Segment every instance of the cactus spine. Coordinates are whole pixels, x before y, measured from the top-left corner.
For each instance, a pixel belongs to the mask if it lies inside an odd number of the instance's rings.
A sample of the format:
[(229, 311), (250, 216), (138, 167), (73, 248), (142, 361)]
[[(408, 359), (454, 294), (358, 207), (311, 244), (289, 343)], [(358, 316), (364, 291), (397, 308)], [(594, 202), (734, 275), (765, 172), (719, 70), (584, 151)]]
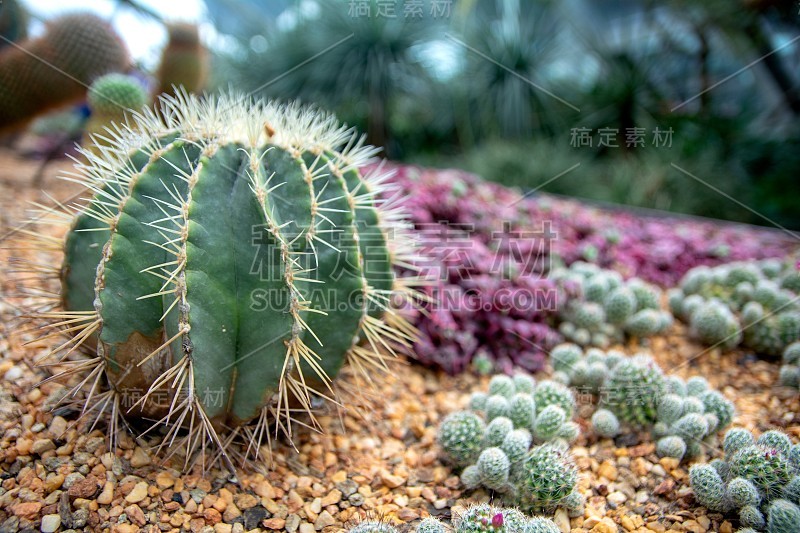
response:
[(126, 47), (108, 23), (96, 16), (85, 14), (65, 15), (50, 23), (44, 36), (35, 40), (22, 42), (18, 47), (8, 47), (0, 52), (0, 130), (20, 127), (39, 114), (80, 99), (86, 94), (86, 87), (99, 76), (110, 72), (126, 70), (129, 61)]
[(184, 94), (163, 100), (164, 123), (150, 110), (134, 116), (134, 125), (99, 155), (83, 152), (88, 159), (71, 178), (87, 185), (96, 195), (74, 218), (64, 244), (64, 260), (60, 272), (62, 313), (47, 313), (74, 335), (64, 346), (70, 353), (82, 346), (95, 354), (65, 373), (89, 374), (98, 384), (107, 381), (108, 391), (101, 394), (93, 386), (88, 402), (117, 408), (125, 395), (141, 394), (129, 412), (168, 423), (170, 438), (183, 426), (194, 428), (185, 441), (191, 452), (209, 443), (222, 447), (219, 430), (256, 421), (255, 437), (274, 421), (289, 434), (298, 410), (312, 414), (312, 396), (331, 397), (331, 381), (347, 361), (368, 378), (372, 370), (385, 367), (385, 351), (412, 338), (414, 330), (388, 306), (390, 297), (411, 292), (393, 275), (393, 262), (408, 257), (398, 213), (376, 199), (384, 174), (360, 175), (359, 169), (376, 151), (362, 144), (352, 130), (339, 125), (333, 117), (294, 105), (255, 103), (233, 94), (206, 101)]

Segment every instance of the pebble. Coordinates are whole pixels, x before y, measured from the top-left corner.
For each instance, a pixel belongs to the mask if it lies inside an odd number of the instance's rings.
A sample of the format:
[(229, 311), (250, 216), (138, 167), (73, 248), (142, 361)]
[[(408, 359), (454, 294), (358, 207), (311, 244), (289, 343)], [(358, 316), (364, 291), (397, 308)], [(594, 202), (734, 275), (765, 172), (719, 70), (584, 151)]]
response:
[(134, 450), (133, 454), (130, 460), (130, 463), (133, 468), (139, 468), (151, 464), (151, 459), (145, 450), (137, 446)]
[(57, 447), (56, 446), (51, 439), (37, 439), (31, 447), (31, 451), (35, 454), (40, 455), (48, 451), (53, 450)]
[(23, 376), (23, 369), (17, 366), (14, 366), (5, 372), (4, 377), (5, 381), (13, 382), (17, 380)]
[(11, 506), (11, 510), (16, 517), (32, 520), (36, 519), (42, 507), (42, 504), (38, 502), (23, 502)]
[(58, 514), (50, 514), (42, 517), (41, 524), (41, 529), (42, 533), (52, 533), (56, 532), (59, 528), (61, 524), (61, 516)]
[(125, 497), (125, 501), (129, 503), (139, 503), (147, 497), (148, 493), (148, 484), (145, 482), (138, 482), (133, 488)]
[(330, 526), (336, 523), (336, 521), (332, 515), (326, 510), (324, 510), (318, 516), (314, 523), (314, 529), (319, 531), (326, 527)]
[(114, 493), (114, 485), (112, 481), (107, 481), (104, 485), (103, 490), (97, 498), (97, 502), (102, 505), (109, 505), (113, 501)]

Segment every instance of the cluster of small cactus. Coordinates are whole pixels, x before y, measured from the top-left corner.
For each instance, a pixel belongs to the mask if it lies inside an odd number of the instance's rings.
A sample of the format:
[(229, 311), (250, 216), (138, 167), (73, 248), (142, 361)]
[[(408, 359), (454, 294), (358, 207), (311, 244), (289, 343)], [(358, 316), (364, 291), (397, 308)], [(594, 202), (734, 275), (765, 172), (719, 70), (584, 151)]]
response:
[[(558, 526), (550, 519), (538, 516), (528, 517), (517, 509), (496, 507), (485, 503), (471, 505), (460, 513), (454, 513), (453, 520), (453, 533), (560, 533)], [(389, 524), (376, 520), (366, 520), (349, 529), (349, 533), (399, 533), (398, 529)], [(414, 531), (418, 533), (446, 533), (451, 530), (436, 518), (431, 517), (421, 520)]]
[(688, 324), (691, 336), (708, 345), (732, 348), (740, 344), (764, 355), (779, 356), (790, 343), (800, 340), (800, 304), (796, 300), (800, 290), (800, 274), (794, 264), (776, 259), (765, 259), (760, 261), (731, 263), (715, 267), (699, 266), (686, 273), (678, 287), (668, 291), (669, 304), (673, 314)]
[(702, 442), (711, 440), (715, 434), (730, 424), (734, 414), (734, 404), (712, 389), (703, 377), (693, 377), (685, 382), (677, 376), (666, 376), (649, 355), (644, 353), (628, 358), (623, 353), (613, 350), (605, 352), (592, 347), (584, 352), (578, 345), (566, 343), (558, 346), (551, 351), (551, 363), (555, 372), (555, 378), (582, 391), (599, 396), (599, 407), (592, 416), (592, 425), (597, 435), (612, 438), (619, 434), (624, 423), (632, 427), (650, 429), (657, 440), (657, 454), (679, 459), (696, 457), (702, 452)]
[(594, 264), (579, 261), (566, 268), (558, 268), (551, 271), (550, 278), (555, 281), (559, 289), (560, 319), (559, 331), (566, 339), (583, 346), (595, 346), (604, 348), (624, 340), (625, 335), (642, 338), (663, 333), (672, 323), (671, 313), (660, 309), (661, 290), (637, 278), (625, 281), (618, 272), (603, 269)]
[(146, 90), (135, 77), (119, 73), (111, 73), (97, 78), (90, 86), (87, 101), (91, 114), (84, 131), (84, 146), (95, 150), (100, 146), (107, 146), (110, 141), (108, 128), (113, 128), (115, 123), (120, 125), (124, 123), (132, 111), (138, 111), (147, 104), (148, 98)]
[(579, 428), (571, 419), (575, 406), (574, 394), (562, 384), (552, 381), (537, 382), (528, 375), (518, 374), (513, 377), (497, 375), (490, 380), (488, 393), (476, 392), (470, 398), (470, 410), (451, 413), (441, 423), (438, 434), (439, 443), (450, 460), (464, 468), (461, 475), (462, 482), (469, 490), (481, 486), (502, 493), (510, 500), (528, 510), (549, 509), (562, 504), (577, 513), (582, 505), (582, 500), (573, 497), (572, 505), (564, 505), (564, 500), (573, 493), (578, 474), (563, 450), (579, 436)]
[(19, 47), (7, 47), (0, 51), (0, 130), (20, 127), (38, 115), (51, 109), (82, 99), (86, 94), (86, 88), (98, 77), (107, 73), (124, 71), (128, 66), (129, 61), (127, 49), (122, 41), (107, 22), (93, 15), (85, 14), (75, 14), (62, 16), (48, 24), (46, 32), (42, 37), (20, 43)]
[(793, 444), (787, 435), (777, 430), (766, 431), (757, 439), (747, 430), (740, 428), (732, 428), (726, 434), (723, 441), (725, 459), (717, 459), (707, 464), (694, 465), (689, 472), (690, 483), (698, 502), (711, 510), (726, 513), (737, 513), (742, 528), (770, 533), (783, 533), (796, 532), (800, 526), (800, 444)]
[(61, 360), (80, 349), (90, 355), (61, 374), (84, 376), (83, 383), (94, 383), (85, 401), (87, 410), (119, 416), (121, 401), (137, 400), (125, 415), (145, 417), (166, 424), (170, 443), (186, 428), (183, 440), (189, 451), (217, 448), (216, 457), (227, 458), (222, 432), (254, 423), (245, 434), (265, 437), (274, 422), (290, 435), (294, 419), (307, 412), (314, 424), (312, 401), (335, 394), (332, 381), (346, 363), (366, 378), (386, 365), (387, 350), (412, 339), (413, 330), (388, 302), (411, 291), (393, 272), (393, 263), (408, 252), (401, 215), (376, 197), (385, 174), (362, 175), (358, 168), (376, 152), (332, 116), (296, 105), (259, 102), (234, 94), (204, 100), (184, 94), (163, 100), (161, 118), (150, 108), (133, 115), (131, 123), (112, 133), (111, 144), (95, 153), (87, 150), (70, 179), (86, 185), (94, 195), (77, 213), (65, 208), (60, 219), (67, 229), (64, 241), (55, 247), (50, 237), (41, 240), (45, 250), (63, 253), (63, 265), (45, 270), (33, 265), (32, 271), (60, 280), (62, 292), (46, 303), (53, 310), (41, 315), (57, 330), (66, 324), (70, 339), (51, 352)]
[(779, 375), (779, 385), (791, 387), (800, 389), (800, 342), (796, 341), (788, 345), (784, 350), (782, 357), (782, 364)]

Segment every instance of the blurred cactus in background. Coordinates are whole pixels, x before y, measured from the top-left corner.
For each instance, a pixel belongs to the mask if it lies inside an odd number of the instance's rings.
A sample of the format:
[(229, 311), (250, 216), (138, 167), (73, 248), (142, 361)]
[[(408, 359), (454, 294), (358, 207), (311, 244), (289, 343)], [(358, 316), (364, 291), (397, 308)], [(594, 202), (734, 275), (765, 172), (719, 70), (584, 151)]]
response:
[(0, 49), (7, 47), (10, 43), (22, 40), (27, 37), (28, 17), (27, 13), (17, 0), (4, 0), (0, 5)]
[[(138, 111), (147, 104), (148, 97), (144, 88), (136, 78), (121, 73), (112, 73), (98, 78), (90, 87), (88, 98), (88, 104), (91, 111), (91, 115), (85, 127), (83, 145), (95, 151), (101, 146), (106, 146), (111, 143), (107, 140), (109, 133), (107, 128), (113, 128), (114, 123), (123, 124), (131, 111)], [(91, 144), (93, 138), (95, 145)]]
[(161, 62), (157, 73), (158, 85), (156, 95), (165, 94), (175, 95), (175, 88), (183, 87), (188, 93), (198, 93), (202, 91), (206, 82), (208, 67), (208, 57), (207, 52), (201, 42), (198, 28), (195, 24), (183, 23), (168, 24), (168, 41), (162, 53)]
[(6, 47), (0, 54), (0, 131), (18, 128), (44, 112), (79, 100), (85, 96), (87, 88), (97, 77), (110, 72), (126, 70), (129, 63), (128, 52), (123, 42), (107, 22), (93, 15), (80, 13), (63, 16), (50, 23), (44, 36), (34, 40), (24, 41), (17, 47)]

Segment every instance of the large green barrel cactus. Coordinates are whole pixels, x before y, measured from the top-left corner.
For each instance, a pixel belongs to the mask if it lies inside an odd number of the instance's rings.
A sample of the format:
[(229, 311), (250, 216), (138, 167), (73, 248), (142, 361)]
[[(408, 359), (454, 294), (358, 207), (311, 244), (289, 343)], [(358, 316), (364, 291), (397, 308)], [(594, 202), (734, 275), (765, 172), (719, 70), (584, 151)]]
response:
[(14, 47), (7, 47), (0, 52), (0, 130), (18, 127), (47, 110), (84, 98), (88, 86), (98, 77), (109, 72), (126, 70), (129, 63), (127, 49), (119, 37), (107, 22), (93, 15), (85, 14), (64, 15), (50, 23), (44, 36), (35, 40), (25, 41)]
[(121, 128), (118, 141), (95, 154), (85, 150), (86, 160), (70, 178), (86, 184), (95, 195), (71, 221), (63, 246), (60, 304), (64, 312), (46, 314), (68, 330), (73, 338), (55, 353), (89, 351), (92, 358), (75, 361), (69, 372), (90, 376), (83, 381), (108, 388), (89, 403), (165, 422), (175, 431), (192, 428), (187, 441), (192, 448), (210, 440), (220, 445), (219, 431), (257, 421), (257, 429), (273, 422), (288, 432), (297, 411), (312, 412), (312, 399), (334, 396), (331, 381), (347, 362), (368, 374), (383, 363), (392, 346), (410, 340), (414, 331), (389, 304), (393, 297), (411, 292), (393, 273), (393, 264), (408, 251), (397, 214), (377, 199), (383, 176), (363, 176), (359, 169), (375, 151), (330, 116), (297, 106), (250, 102), (246, 97), (224, 96), (204, 102), (180, 92), (177, 98), (164, 98), (158, 115), (150, 110), (134, 116), (133, 124)]

